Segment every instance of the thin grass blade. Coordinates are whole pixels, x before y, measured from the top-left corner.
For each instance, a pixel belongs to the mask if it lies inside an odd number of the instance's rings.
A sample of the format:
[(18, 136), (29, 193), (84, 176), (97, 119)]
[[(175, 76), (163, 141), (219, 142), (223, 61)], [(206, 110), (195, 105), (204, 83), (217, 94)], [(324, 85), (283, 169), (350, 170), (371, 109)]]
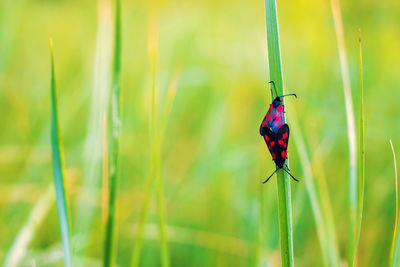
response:
[(393, 144), (391, 140), (390, 141), (391, 148), (392, 150), (394, 163), (395, 177), (395, 182), (396, 202), (396, 211), (395, 224), (394, 228), (392, 244), (390, 256), (390, 260), (391, 266), (399, 266), (400, 264), (400, 250), (399, 252), (400, 244), (400, 236), (398, 233), (398, 218), (399, 208), (398, 187), (398, 179), (397, 164), (395, 152)]
[(360, 194), (358, 191), (356, 172), (357, 159), (356, 150), (356, 144), (355, 123), (351, 90), (350, 78), (346, 52), (344, 36), (341, 13), (340, 12), (339, 0), (331, 0), (331, 5), (337, 41), (340, 63), (341, 73), (344, 93), (347, 125), (349, 159), (349, 181), (348, 179), (349, 187), (348, 195), (349, 215), (349, 229), (347, 253), (347, 260), (348, 266), (354, 266), (354, 262), (356, 254), (357, 224), (356, 220), (358, 197)]
[(328, 220), (333, 217), (328, 215), (329, 210), (324, 210), (320, 191), (316, 183), (309, 155), (307, 151), (303, 136), (300, 129), (297, 124), (297, 119), (294, 111), (293, 116), (289, 121), (293, 131), (291, 131), (299, 154), (299, 158), (304, 172), (304, 179), (312, 210), (322, 253), (323, 262), (325, 266), (340, 266), (340, 259), (338, 249), (338, 245), (336, 241), (330, 234), (328, 227), (334, 225), (333, 221)]
[(148, 54), (150, 61), (150, 74), (151, 84), (150, 115), (150, 141), (151, 157), (148, 175), (146, 181), (144, 201), (143, 201), (137, 227), (137, 232), (134, 244), (131, 265), (133, 267), (139, 266), (144, 234), (148, 214), (153, 191), (153, 186), (156, 174), (156, 167), (158, 155), (157, 154), (158, 152), (156, 136), (157, 106), (157, 87), (156, 83), (157, 79), (157, 63), (158, 41), (158, 32), (156, 6), (155, 1), (149, 1), (149, 19), (148, 42)]
[(155, 169), (156, 193), (157, 208), (158, 212), (159, 220), (158, 227), (160, 237), (161, 253), (161, 260), (162, 266), (167, 267), (169, 266), (169, 252), (168, 239), (166, 227), (167, 222), (166, 217), (164, 197), (163, 178), (160, 171), (161, 165), (161, 161), (162, 141), (165, 133), (166, 127), (172, 107), (176, 93), (176, 90), (178, 81), (179, 73), (176, 71), (173, 76), (170, 85), (167, 90), (167, 94), (164, 106), (163, 113), (163, 118), (162, 123), (158, 123), (154, 126), (161, 124), (160, 130), (155, 131), (160, 133), (156, 136), (157, 140), (156, 148)]
[(108, 212), (109, 196), (109, 170), (108, 166), (109, 162), (108, 157), (107, 131), (107, 119), (104, 115), (103, 134), (103, 142), (102, 146), (103, 150), (102, 165), (102, 215), (102, 222), (105, 227), (107, 225), (108, 220), (109, 210)]
[(70, 236), (70, 230), (68, 212), (66, 197), (66, 192), (64, 180), (65, 180), (64, 154), (60, 129), (58, 111), (56, 89), (54, 63), (53, 44), (50, 39), (51, 59), (51, 137), (52, 157), (53, 167), (54, 183), (56, 195), (57, 209), (64, 254), (64, 265), (68, 267), (72, 265), (72, 260)]
[(110, 152), (109, 181), (108, 212), (107, 216), (106, 229), (104, 248), (104, 262), (103, 266), (107, 267), (113, 265), (114, 252), (116, 248), (114, 241), (115, 216), (117, 188), (117, 180), (119, 144), (120, 120), (120, 97), (121, 75), (121, 5), (120, 0), (116, 0), (115, 5), (115, 17), (114, 40), (114, 53), (112, 75), (112, 85), (111, 120), (111, 124), (112, 128)]
[(81, 189), (77, 197), (77, 202), (82, 204), (78, 209), (75, 218), (75, 227), (74, 232), (79, 233), (79, 238), (73, 240), (73, 247), (74, 251), (86, 252), (90, 234), (98, 234), (91, 231), (91, 226), (93, 219), (95, 209), (89, 205), (84, 205), (87, 203), (101, 201), (93, 193), (93, 189), (100, 187), (102, 176), (101, 178), (103, 155), (103, 147), (102, 149), (103, 138), (104, 116), (108, 116), (108, 111), (110, 100), (110, 79), (112, 56), (112, 26), (111, 5), (109, 0), (99, 0), (98, 5), (98, 20), (96, 46), (94, 60), (93, 80), (90, 92), (90, 114), (88, 120), (88, 125), (86, 133), (83, 158), (84, 166), (84, 171)]
[[(292, 217), (291, 204), (291, 199), (290, 178), (282, 169), (277, 172), (278, 199), (279, 211), (279, 223), (281, 246), (281, 252), (282, 266), (294, 266), (293, 251)], [(275, 82), (278, 93), (283, 96), (284, 92), (281, 65), (281, 60), (279, 40), (278, 25), (276, 2), (275, 0), (265, 0), (266, 27), (267, 31), (268, 57), (270, 79)], [(289, 165), (289, 158), (286, 163)]]
[[(156, 123), (161, 125), (159, 130), (156, 131), (159, 133), (155, 136), (154, 145), (152, 152), (151, 164), (147, 180), (145, 198), (142, 208), (137, 229), (133, 255), (132, 257), (131, 266), (138, 266), (140, 258), (140, 254), (145, 230), (145, 225), (147, 218), (151, 198), (152, 186), (155, 179), (156, 185), (156, 201), (159, 220), (158, 223), (158, 229), (160, 238), (161, 252), (161, 262), (162, 266), (169, 266), (169, 259), (168, 236), (166, 228), (167, 222), (166, 223), (165, 213), (164, 193), (162, 177), (160, 172), (161, 160), (162, 141), (165, 133), (166, 127), (173, 104), (176, 92), (179, 74), (180, 72), (176, 71), (168, 88), (165, 102), (163, 112), (162, 122)], [(156, 128), (156, 125), (151, 126)]]
[(14, 241), (8, 253), (4, 262), (4, 267), (20, 266), (24, 257), (28, 250), (28, 246), (34, 237), (35, 233), (40, 226), (43, 222), (45, 217), (50, 211), (53, 205), (55, 198), (54, 192), (53, 185), (50, 184), (36, 203), (31, 212), (26, 222), (19, 232), (16, 236)]
[(359, 47), (360, 81), (360, 113), (359, 132), (360, 130), (359, 137), (359, 179), (358, 184), (359, 188), (358, 190), (359, 194), (357, 208), (357, 220), (356, 239), (355, 250), (357, 251), (358, 246), (360, 237), (362, 220), (363, 210), (364, 195), (365, 179), (365, 154), (364, 131), (364, 107), (363, 84), (363, 77), (362, 54), (362, 48), (361, 31), (359, 28)]

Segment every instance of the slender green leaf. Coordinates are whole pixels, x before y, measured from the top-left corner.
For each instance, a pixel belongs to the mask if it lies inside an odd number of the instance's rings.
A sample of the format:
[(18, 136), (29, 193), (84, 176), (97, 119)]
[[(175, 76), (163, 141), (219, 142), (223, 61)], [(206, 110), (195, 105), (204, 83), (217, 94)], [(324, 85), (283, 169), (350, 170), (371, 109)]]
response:
[[(157, 140), (155, 160), (155, 166), (156, 194), (157, 207), (159, 219), (159, 223), (158, 223), (160, 239), (161, 251), (161, 260), (162, 266), (167, 267), (169, 266), (169, 255), (168, 240), (166, 226), (166, 217), (164, 197), (163, 178), (160, 172), (161, 163), (161, 159), (162, 141), (165, 133), (166, 127), (172, 107), (176, 92), (177, 85), (178, 79), (178, 72), (176, 72), (172, 79), (167, 91), (167, 95), (164, 106), (163, 115), (163, 122), (160, 127), (159, 134), (156, 136)], [(154, 128), (157, 124), (153, 126)]]
[(334, 227), (333, 216), (329, 216), (330, 209), (324, 207), (320, 191), (318, 186), (316, 183), (316, 178), (314, 175), (312, 166), (309, 155), (307, 151), (303, 136), (300, 127), (298, 127), (296, 115), (294, 111), (293, 116), (289, 121), (292, 129), (291, 132), (295, 141), (296, 148), (297, 148), (304, 175), (304, 179), (312, 210), (322, 253), (323, 262), (325, 266), (340, 266), (340, 259), (338, 249), (338, 245), (335, 236), (330, 234), (330, 231), (335, 229), (329, 229), (329, 227)]
[[(162, 177), (160, 172), (162, 143), (170, 113), (175, 96), (178, 79), (178, 72), (176, 72), (172, 79), (167, 91), (167, 95), (163, 111), (163, 115), (160, 129), (157, 130), (158, 134), (155, 133), (153, 143), (150, 167), (146, 185), (145, 199), (143, 203), (137, 229), (133, 255), (132, 257), (131, 266), (139, 266), (140, 255), (145, 231), (145, 224), (147, 219), (152, 193), (152, 187), (155, 179), (156, 185), (156, 201), (159, 219), (158, 224), (158, 229), (160, 237), (161, 253), (161, 262), (163, 266), (169, 266), (169, 254), (167, 232), (166, 228), (165, 207), (163, 191), (164, 193)], [(155, 120), (156, 114), (151, 117)], [(153, 127), (157, 127), (152, 122)], [(154, 71), (152, 75), (156, 75)]]
[(109, 213), (108, 209), (109, 201), (109, 165), (108, 153), (107, 132), (107, 121), (106, 117), (104, 117), (103, 138), (102, 149), (103, 147), (102, 168), (102, 221), (104, 226), (106, 226), (108, 222), (108, 217)]
[(150, 8), (149, 22), (148, 47), (148, 51), (150, 60), (151, 86), (151, 98), (150, 109), (151, 107), (150, 123), (151, 157), (148, 175), (146, 180), (145, 195), (142, 205), (139, 220), (137, 227), (137, 233), (134, 244), (131, 265), (133, 267), (139, 266), (144, 233), (145, 225), (149, 211), (152, 194), (155, 175), (155, 166), (157, 157), (157, 150), (158, 150), (155, 137), (156, 133), (157, 107), (156, 103), (157, 95), (156, 85), (157, 75), (157, 29), (156, 16), (153, 2), (153, 5), (149, 4)]
[[(292, 220), (291, 201), (290, 177), (281, 169), (277, 173), (278, 201), (279, 209), (279, 223), (281, 246), (281, 252), (282, 266), (294, 266), (293, 251)], [(284, 93), (281, 64), (280, 48), (279, 43), (278, 24), (276, 4), (276, 0), (265, 0), (266, 27), (267, 31), (268, 57), (270, 79), (275, 82), (278, 94), (283, 95)], [(289, 158), (286, 163), (289, 164)]]
[(348, 140), (349, 162), (349, 178), (348, 182), (349, 187), (348, 194), (349, 216), (349, 232), (348, 237), (347, 258), (348, 266), (354, 266), (354, 261), (356, 253), (357, 226), (358, 222), (356, 222), (357, 207), (359, 192), (358, 193), (359, 187), (357, 186), (356, 167), (357, 163), (356, 144), (355, 123), (351, 90), (350, 78), (346, 52), (341, 14), (340, 11), (339, 0), (331, 0), (331, 6), (333, 17), (337, 41), (342, 79), (345, 102), (347, 125)]
[(364, 197), (365, 165), (365, 154), (364, 131), (364, 114), (363, 77), (362, 54), (361, 29), (359, 32), (359, 47), (360, 81), (360, 113), (359, 132), (360, 130), (359, 137), (359, 170), (358, 193), (357, 216), (356, 243), (355, 246), (356, 252), (358, 247), (359, 243), (362, 222), (363, 208)]
[(106, 225), (106, 230), (104, 246), (104, 266), (108, 267), (113, 265), (113, 260), (115, 247), (114, 242), (115, 212), (117, 189), (118, 154), (119, 150), (120, 113), (120, 91), (121, 69), (121, 5), (120, 0), (116, 0), (115, 11), (114, 47), (114, 53), (112, 75), (112, 88), (111, 119), (112, 129), (110, 154), (109, 179), (108, 186), (109, 184), (108, 211)]
[(54, 193), (53, 185), (50, 184), (38, 200), (32, 210), (27, 220), (19, 232), (16, 236), (14, 241), (8, 253), (4, 262), (4, 267), (8, 267), (19, 266), (21, 263), (28, 250), (28, 246), (34, 237), (36, 232), (43, 222), (46, 216), (50, 211), (53, 206), (55, 198)]
[[(103, 149), (102, 145), (103, 141), (104, 116), (108, 117), (108, 112), (110, 100), (110, 85), (112, 54), (112, 16), (110, 0), (98, 2), (98, 12), (96, 42), (96, 47), (94, 52), (93, 77), (92, 84), (90, 90), (90, 110), (89, 114), (85, 140), (84, 142), (83, 161), (84, 168), (81, 189), (78, 193), (77, 198), (78, 203), (87, 203), (94, 200), (93, 189), (99, 187), (101, 182), (101, 178), (103, 155)], [(79, 250), (81, 254), (86, 252), (90, 238), (94, 214), (96, 209), (90, 205), (80, 205), (76, 211), (74, 232), (79, 233), (79, 238), (73, 240), (73, 251)], [(104, 239), (103, 241), (101, 245), (104, 245)]]
[(66, 192), (64, 182), (65, 176), (64, 157), (62, 141), (59, 123), (55, 77), (54, 63), (53, 46), (52, 42), (50, 39), (51, 59), (51, 137), (52, 157), (53, 167), (54, 183), (56, 194), (57, 209), (60, 229), (64, 253), (64, 265), (68, 267), (72, 265), (72, 260), (70, 240), (70, 230), (68, 212), (66, 198)]
[(395, 152), (393, 144), (391, 140), (390, 141), (391, 148), (392, 150), (394, 163), (395, 177), (395, 182), (396, 202), (396, 213), (394, 230), (393, 234), (392, 247), (391, 246), (390, 260), (391, 266), (395, 267), (400, 265), (400, 236), (398, 233), (398, 218), (399, 208), (398, 187), (398, 179), (397, 166)]

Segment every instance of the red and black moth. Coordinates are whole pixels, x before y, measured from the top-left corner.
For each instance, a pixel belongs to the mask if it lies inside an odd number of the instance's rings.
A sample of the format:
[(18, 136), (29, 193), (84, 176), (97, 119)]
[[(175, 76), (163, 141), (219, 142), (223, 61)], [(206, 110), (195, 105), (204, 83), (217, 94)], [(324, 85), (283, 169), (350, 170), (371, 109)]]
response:
[[(297, 98), (296, 94), (291, 94), (280, 96), (278, 96), (274, 81), (269, 81), (273, 85), (276, 97), (270, 105), (269, 109), (262, 122), (259, 130), (265, 141), (271, 154), (272, 158), (276, 165), (276, 170), (262, 183), (265, 183), (271, 178), (274, 173), (280, 169), (282, 169), (286, 172), (296, 181), (298, 181), (289, 171), (288, 167), (285, 163), (287, 158), (287, 150), (289, 138), (289, 127), (284, 121), (283, 114), (284, 116), (284, 106), (282, 105), (281, 98), (292, 95)], [(271, 95), (273, 99), (273, 92), (271, 89)]]

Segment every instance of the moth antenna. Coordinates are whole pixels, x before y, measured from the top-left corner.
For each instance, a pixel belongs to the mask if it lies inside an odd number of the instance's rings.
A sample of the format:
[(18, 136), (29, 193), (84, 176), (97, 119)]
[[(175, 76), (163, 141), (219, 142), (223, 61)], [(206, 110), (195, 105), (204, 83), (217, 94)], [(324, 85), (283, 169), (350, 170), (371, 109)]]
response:
[[(275, 95), (278, 96), (276, 88), (274, 81), (270, 81), (269, 83), (272, 83), (273, 87), (274, 87)], [(271, 93), (272, 99), (274, 99), (273, 94), (271, 89)]]
[(274, 174), (280, 169), (278, 168), (263, 182), (263, 184), (267, 182), (273, 175)]
[(288, 173), (291, 177), (292, 178), (296, 181), (299, 182), (299, 180), (297, 180), (292, 174), (291, 175), (289, 171), (284, 168), (282, 168), (284, 171)]
[(295, 96), (297, 99), (297, 95), (295, 94), (289, 94), (280, 96), (278, 97), (281, 98), (288, 96)]

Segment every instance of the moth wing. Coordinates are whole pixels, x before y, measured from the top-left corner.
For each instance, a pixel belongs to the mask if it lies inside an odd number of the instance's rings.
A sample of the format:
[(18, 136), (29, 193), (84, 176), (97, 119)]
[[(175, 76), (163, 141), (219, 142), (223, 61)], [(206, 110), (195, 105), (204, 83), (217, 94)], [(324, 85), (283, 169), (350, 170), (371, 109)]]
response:
[(276, 160), (275, 161), (278, 167), (282, 168), (286, 160), (287, 156), (287, 150), (289, 138), (289, 127), (286, 123), (278, 129), (275, 140), (275, 143), (273, 147), (274, 152), (276, 156)]
[[(265, 141), (272, 156), (274, 158), (274, 154), (273, 146), (271, 146), (275, 143), (273, 143), (275, 141), (276, 137), (275, 133), (269, 128), (265, 126), (261, 126), (260, 129), (260, 133), (263, 137), (264, 141)], [(272, 143), (272, 145), (270, 144)]]
[(265, 132), (266, 130), (264, 129), (268, 128), (267, 126), (268, 122), (266, 117), (266, 115), (260, 125), (259, 131), (261, 136), (263, 136), (267, 133)]

